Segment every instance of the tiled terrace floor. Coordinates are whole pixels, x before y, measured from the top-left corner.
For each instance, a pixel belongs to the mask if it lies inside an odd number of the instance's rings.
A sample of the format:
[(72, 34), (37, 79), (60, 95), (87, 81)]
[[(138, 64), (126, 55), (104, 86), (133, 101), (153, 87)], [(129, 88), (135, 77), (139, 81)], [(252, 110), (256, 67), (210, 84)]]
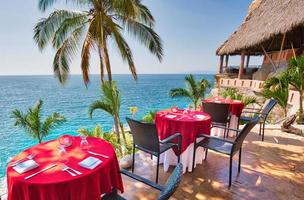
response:
[[(265, 142), (261, 142), (256, 129), (247, 137), (243, 147), (242, 160), (242, 169), (240, 175), (237, 177), (237, 154), (234, 159), (233, 170), (233, 184), (230, 190), (228, 190), (228, 170), (229, 160), (226, 156), (210, 151), (208, 154), (208, 159), (196, 168), (193, 173), (188, 173), (184, 174), (181, 184), (172, 199), (260, 199), (275, 200), (280, 199), (284, 200), (289, 199), (304, 199), (304, 138), (274, 130), (266, 130)], [(130, 200), (134, 200), (139, 199), (143, 200), (156, 199), (158, 192), (140, 183), (134, 181), (124, 176), (123, 179), (125, 187), (125, 193), (121, 195)], [(153, 166), (149, 155), (141, 154), (136, 162), (135, 172), (153, 180), (155, 176), (155, 166)], [(161, 166), (160, 175), (160, 183), (164, 184), (170, 173), (164, 173)]]

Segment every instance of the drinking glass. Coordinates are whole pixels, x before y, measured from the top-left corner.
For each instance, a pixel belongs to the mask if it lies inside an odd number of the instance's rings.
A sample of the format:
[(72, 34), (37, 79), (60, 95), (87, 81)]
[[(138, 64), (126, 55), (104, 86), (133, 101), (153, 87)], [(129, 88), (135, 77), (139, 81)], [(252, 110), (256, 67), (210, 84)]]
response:
[(80, 136), (81, 138), (80, 147), (84, 150), (88, 150), (88, 148), (89, 144), (87, 140), (87, 136), (82, 135)]
[(58, 147), (59, 161), (62, 163), (67, 163), (68, 161), (68, 156), (64, 145), (59, 145)]

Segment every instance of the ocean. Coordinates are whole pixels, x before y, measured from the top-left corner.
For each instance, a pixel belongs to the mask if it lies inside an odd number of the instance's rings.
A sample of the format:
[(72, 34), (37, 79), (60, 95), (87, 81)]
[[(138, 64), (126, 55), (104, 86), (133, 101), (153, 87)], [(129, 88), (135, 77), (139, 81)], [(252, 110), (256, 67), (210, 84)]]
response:
[[(15, 155), (21, 151), (38, 143), (31, 138), (21, 129), (14, 127), (14, 121), (9, 117), (12, 110), (17, 108), (25, 112), (29, 107), (33, 106), (38, 99), (43, 100), (44, 104), (42, 113), (44, 117), (54, 112), (58, 112), (66, 117), (67, 121), (62, 125), (53, 131), (43, 141), (54, 139), (61, 135), (66, 134), (77, 135), (78, 128), (85, 128), (92, 129), (99, 123), (105, 131), (112, 128), (113, 122), (111, 116), (100, 110), (96, 110), (93, 114), (93, 119), (89, 119), (87, 111), (89, 104), (101, 97), (99, 75), (91, 75), (91, 82), (87, 88), (84, 86), (81, 75), (72, 75), (65, 86), (61, 86), (53, 76), (0, 76), (0, 180), (5, 181), (5, 177), (7, 162)], [(122, 99), (121, 108), (121, 119), (125, 124), (125, 117), (130, 116), (129, 107), (134, 106), (139, 107), (135, 117), (139, 119), (151, 110), (159, 110), (168, 108), (174, 105), (184, 109), (190, 102), (183, 98), (179, 98), (171, 99), (168, 94), (171, 88), (180, 87), (185, 87), (184, 76), (182, 73), (177, 75), (139, 75), (139, 79), (136, 83), (130, 75), (114, 75), (113, 78), (116, 82), (121, 92)], [(194, 75), (198, 78), (203, 78), (207, 79), (213, 84), (213, 79), (214, 75), (210, 74)], [(0, 192), (4, 190), (4, 184), (0, 182)]]

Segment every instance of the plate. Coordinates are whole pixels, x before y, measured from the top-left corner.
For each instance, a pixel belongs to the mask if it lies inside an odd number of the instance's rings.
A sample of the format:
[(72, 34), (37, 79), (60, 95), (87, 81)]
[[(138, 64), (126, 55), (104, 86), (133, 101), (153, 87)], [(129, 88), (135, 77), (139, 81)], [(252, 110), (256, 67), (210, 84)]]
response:
[(14, 170), (20, 174), (22, 174), (38, 167), (40, 165), (38, 164), (33, 160), (31, 159), (20, 163), (13, 167)]
[(170, 115), (166, 115), (165, 117), (171, 119), (175, 118), (177, 116), (173, 115), (169, 114)]

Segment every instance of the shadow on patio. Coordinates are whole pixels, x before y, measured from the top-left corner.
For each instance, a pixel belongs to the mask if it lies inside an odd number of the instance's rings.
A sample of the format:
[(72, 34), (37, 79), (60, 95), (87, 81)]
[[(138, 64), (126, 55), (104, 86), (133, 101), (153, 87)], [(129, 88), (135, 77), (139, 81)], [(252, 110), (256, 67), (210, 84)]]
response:
[[(244, 143), (242, 157), (242, 169), (240, 175), (237, 177), (237, 155), (235, 156), (233, 166), (233, 183), (231, 189), (228, 191), (228, 180), (229, 158), (220, 154), (210, 151), (208, 158), (202, 165), (198, 165), (195, 169), (193, 173), (187, 173), (183, 175), (182, 182), (172, 199), (269, 199), (303, 199), (304, 193), (303, 187), (304, 183), (304, 138), (274, 130), (266, 130), (265, 141), (261, 142), (256, 129), (247, 138)], [(121, 195), (130, 200), (140, 199), (142, 200), (155, 199), (158, 192), (140, 183), (123, 176), (125, 188), (125, 193)], [(136, 162), (135, 173), (136, 173), (152, 180), (155, 178), (155, 166), (153, 165), (149, 155), (140, 154)], [(169, 173), (164, 173), (162, 167), (160, 169), (160, 183), (164, 184), (173, 168), (171, 168)]]

